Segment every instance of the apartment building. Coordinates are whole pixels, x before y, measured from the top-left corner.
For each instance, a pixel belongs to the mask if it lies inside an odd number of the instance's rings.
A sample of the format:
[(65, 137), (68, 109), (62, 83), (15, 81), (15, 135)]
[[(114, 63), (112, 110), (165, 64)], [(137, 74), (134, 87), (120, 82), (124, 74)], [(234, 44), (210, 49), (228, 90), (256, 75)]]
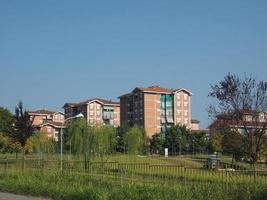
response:
[(63, 107), (65, 111), (66, 120), (67, 119), (75, 116), (78, 114), (82, 113), (86, 119), (88, 123), (93, 125), (96, 124), (102, 124), (116, 127), (121, 125), (120, 124), (120, 106), (119, 102), (114, 102), (114, 101), (97, 98), (93, 98), (95, 99), (91, 99), (78, 103), (66, 103)]
[(36, 129), (46, 133), (49, 138), (53, 138), (54, 140), (58, 141), (58, 134), (60, 133), (60, 129), (63, 128), (64, 128), (64, 120), (65, 118), (64, 113), (60, 112), (55, 112), (44, 109), (40, 109), (40, 110), (33, 111), (29, 111), (28, 114), (30, 115), (30, 119), (33, 120), (33, 126), (37, 128)]
[(231, 113), (226, 113), (220, 114), (216, 116), (216, 120), (209, 126), (210, 132), (211, 135), (225, 128), (229, 128), (233, 130), (236, 130), (242, 134), (244, 134), (251, 129), (255, 128), (257, 129), (267, 127), (267, 112), (259, 112), (251, 110), (244, 110), (244, 109), (237, 112), (239, 114)]
[(185, 89), (171, 89), (165, 88), (158, 86), (152, 86), (144, 88), (137, 87), (131, 92), (123, 95), (119, 97), (120, 101), (121, 123), (123, 125), (132, 125), (136, 124), (140, 126), (145, 128), (148, 137), (152, 137), (152, 135), (158, 133), (162, 133), (164, 138), (167, 129), (173, 125), (177, 125), (178, 124), (188, 126), (186, 127), (191, 128), (191, 99), (192, 93)]

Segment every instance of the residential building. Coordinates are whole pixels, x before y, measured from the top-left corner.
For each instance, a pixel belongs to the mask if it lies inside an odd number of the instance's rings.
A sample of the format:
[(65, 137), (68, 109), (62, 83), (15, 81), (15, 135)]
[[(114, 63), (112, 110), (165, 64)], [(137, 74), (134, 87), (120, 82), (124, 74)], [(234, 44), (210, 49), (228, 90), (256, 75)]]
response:
[(192, 131), (196, 131), (200, 130), (200, 126), (199, 125), (200, 121), (195, 119), (192, 119), (191, 122), (191, 129)]
[(86, 119), (89, 125), (90, 124), (102, 124), (116, 127), (121, 125), (120, 124), (120, 106), (119, 102), (114, 102), (114, 101), (97, 98), (93, 98), (95, 99), (91, 99), (78, 103), (66, 103), (63, 107), (65, 111), (66, 120), (67, 118), (73, 117), (80, 113), (82, 113)]
[(178, 125), (178, 124), (187, 126), (187, 128), (191, 128), (191, 99), (192, 93), (184, 88), (178, 89), (171, 89), (165, 88), (158, 86), (153, 86), (144, 88), (137, 87), (131, 92), (123, 95), (119, 97), (120, 99), (121, 125), (129, 125), (131, 126), (135, 124), (145, 128), (148, 138), (157, 133), (161, 133), (164, 138), (167, 130), (173, 125)]
[(251, 110), (245, 110), (243, 109), (238, 112), (234, 113), (225, 113), (217, 115), (216, 119), (209, 127), (210, 131), (210, 135), (215, 133), (219, 130), (224, 130), (225, 127), (234, 130), (236, 130), (242, 134), (251, 129), (256, 128), (262, 128), (267, 127), (267, 113), (265, 112), (258, 112)]
[(64, 120), (65, 118), (64, 113), (60, 112), (55, 112), (44, 109), (40, 109), (40, 110), (33, 111), (29, 111), (28, 114), (30, 115), (30, 119), (33, 120), (33, 126), (37, 127), (35, 128), (43, 132), (47, 133), (47, 136), (56, 140), (57, 142), (58, 138), (58, 135), (60, 131), (61, 128), (64, 128)]

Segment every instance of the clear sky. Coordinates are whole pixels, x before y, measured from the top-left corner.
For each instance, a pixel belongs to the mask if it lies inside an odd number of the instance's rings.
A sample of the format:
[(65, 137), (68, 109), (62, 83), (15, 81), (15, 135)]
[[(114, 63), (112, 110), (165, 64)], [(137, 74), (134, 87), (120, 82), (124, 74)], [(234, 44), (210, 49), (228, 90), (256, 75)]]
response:
[(267, 74), (267, 0), (212, 0), (208, 1), (202, 0), (136, 0), (132, 1), (124, 0), (99, 0), (95, 1), (85, 0), (0, 0), (0, 106), (6, 107), (13, 111), (16, 104), (21, 99), (27, 109), (33, 109), (46, 108), (52, 110), (61, 110), (62, 105), (66, 102), (75, 102), (94, 97), (101, 97), (115, 100), (120, 95), (130, 91), (138, 86), (160, 85), (164, 87), (178, 88), (183, 87), (188, 89), (194, 93), (192, 100), (192, 113), (193, 117), (200, 120), (203, 129), (209, 124), (206, 108), (212, 100), (207, 97), (210, 90), (210, 84), (220, 81), (229, 71), (240, 75), (252, 73), (257, 78), (266, 80)]

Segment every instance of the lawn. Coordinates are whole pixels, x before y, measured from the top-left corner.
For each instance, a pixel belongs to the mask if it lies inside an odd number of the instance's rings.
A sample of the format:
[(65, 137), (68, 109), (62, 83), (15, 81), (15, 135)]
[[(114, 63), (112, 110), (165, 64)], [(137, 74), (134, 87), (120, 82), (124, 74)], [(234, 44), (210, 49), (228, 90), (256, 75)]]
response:
[(113, 155), (106, 157), (98, 158), (86, 165), (83, 161), (77, 158), (66, 156), (64, 158), (63, 172), (60, 172), (60, 165), (58, 156), (44, 156), (40, 159), (32, 154), (25, 162), (21, 161), (10, 160), (6, 164), (4, 159), (0, 165), (0, 191), (20, 193), (48, 197), (55, 199), (143, 199), (151, 199), (166, 200), (170, 199), (197, 200), (221, 200), (265, 200), (267, 195), (267, 175), (265, 173), (253, 175), (250, 171), (211, 171), (202, 169), (203, 163), (197, 159), (186, 156), (164, 158), (160, 156), (141, 156)]

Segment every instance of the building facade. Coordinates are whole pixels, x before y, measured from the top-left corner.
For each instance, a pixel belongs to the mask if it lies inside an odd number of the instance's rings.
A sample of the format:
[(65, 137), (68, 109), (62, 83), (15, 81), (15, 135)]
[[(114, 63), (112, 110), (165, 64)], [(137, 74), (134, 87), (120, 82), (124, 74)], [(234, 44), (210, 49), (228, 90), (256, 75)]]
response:
[(54, 140), (58, 141), (58, 134), (60, 133), (60, 129), (63, 128), (64, 128), (64, 121), (65, 117), (64, 113), (60, 112), (55, 112), (44, 109), (40, 109), (42, 110), (30, 111), (27, 113), (30, 115), (30, 119), (33, 121), (33, 125), (36, 129), (46, 133), (49, 138), (53, 138)]
[(162, 133), (163, 138), (168, 128), (169, 128), (173, 125), (184, 125), (188, 128), (191, 128), (191, 99), (192, 93), (185, 89), (171, 89), (165, 88), (158, 86), (150, 86), (152, 87), (142, 88), (137, 87), (131, 92), (126, 94), (119, 97), (120, 101), (121, 125), (127, 125), (131, 126), (135, 124), (145, 128), (148, 138), (157, 133)]
[(93, 98), (95, 99), (91, 99), (78, 103), (66, 103), (63, 107), (65, 111), (66, 120), (67, 119), (73, 117), (80, 113), (83, 114), (89, 124), (93, 125), (98, 124), (102, 124), (115, 127), (120, 126), (120, 106), (119, 102), (114, 102), (110, 100), (108, 100), (97, 98)]
[(233, 113), (225, 113), (217, 115), (215, 120), (214, 121), (209, 127), (210, 131), (210, 135), (215, 134), (220, 131), (225, 129), (226, 128), (237, 131), (242, 134), (246, 134), (245, 133), (250, 131), (250, 129), (259, 129), (267, 127), (267, 112), (258, 112), (251, 110), (240, 110), (237, 115)]

